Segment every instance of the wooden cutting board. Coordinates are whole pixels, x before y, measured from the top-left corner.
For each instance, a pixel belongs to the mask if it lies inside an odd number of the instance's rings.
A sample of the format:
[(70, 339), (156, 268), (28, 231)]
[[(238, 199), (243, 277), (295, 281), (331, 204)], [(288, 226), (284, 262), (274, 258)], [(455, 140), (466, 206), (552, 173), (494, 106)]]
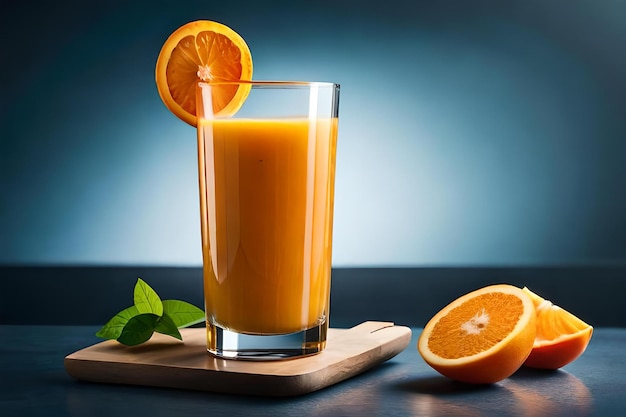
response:
[(349, 378), (365, 371), (395, 356), (406, 348), (411, 338), (411, 331), (408, 327), (396, 326), (392, 323), (368, 321), (349, 329), (329, 329), (326, 349), (319, 354), (302, 358), (263, 362), (219, 359), (206, 352), (206, 330), (202, 328), (180, 329), (184, 342), (156, 333), (147, 343), (133, 347), (128, 347), (111, 340), (99, 343), (68, 355), (64, 360), (66, 371), (72, 376), (80, 380), (95, 382), (176, 388), (226, 393), (268, 396), (294, 396), (316, 391)]

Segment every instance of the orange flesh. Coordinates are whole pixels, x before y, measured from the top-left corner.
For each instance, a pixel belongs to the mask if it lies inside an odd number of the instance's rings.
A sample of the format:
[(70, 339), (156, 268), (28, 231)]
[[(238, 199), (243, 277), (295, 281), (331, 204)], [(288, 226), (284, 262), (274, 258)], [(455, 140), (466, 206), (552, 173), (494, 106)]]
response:
[(432, 353), (447, 359), (453, 359), (471, 356), (486, 351), (501, 341), (513, 331), (523, 312), (524, 306), (519, 298), (510, 294), (494, 292), (478, 296), (453, 309), (435, 325), (429, 339), (428, 346)]
[(573, 334), (590, 327), (590, 326), (569, 312), (559, 307), (554, 305), (545, 299), (537, 308), (537, 332), (535, 345), (540, 345), (546, 342), (551, 342), (565, 336)]
[[(238, 47), (227, 37), (221, 34), (209, 31), (199, 32), (196, 37), (190, 35), (183, 38), (173, 50), (167, 66), (166, 72), (169, 88), (173, 99), (190, 114), (196, 114), (196, 86), (198, 81), (218, 81), (239, 80), (242, 74), (241, 53)], [(216, 112), (225, 107), (235, 95), (238, 86), (234, 85), (231, 89), (220, 97), (220, 101), (214, 104), (214, 111)], [(223, 87), (220, 91), (224, 91)]]
[(569, 312), (544, 299), (526, 288), (523, 288), (525, 292), (530, 295), (536, 307), (536, 328), (537, 332), (532, 351), (523, 365), (543, 369), (557, 369), (566, 365), (577, 359), (586, 349), (593, 332), (593, 327)]
[[(196, 114), (196, 87), (199, 82), (210, 83), (248, 81), (252, 79), (252, 58), (248, 47), (243, 38), (227, 26), (212, 21), (200, 20), (185, 24), (172, 33), (164, 43), (156, 62), (155, 75), (158, 92), (166, 107), (180, 119), (195, 127), (197, 123)], [(231, 85), (221, 85), (218, 92), (214, 92), (213, 111), (216, 115), (232, 115), (238, 110), (246, 99), (251, 87), (245, 84), (233, 84)]]
[(520, 368), (532, 350), (535, 334), (536, 313), (532, 298), (521, 289), (507, 284), (500, 284), (484, 287), (460, 297), (438, 312), (426, 325), (418, 340), (418, 350), (425, 361), (441, 374), (454, 380), (476, 384), (487, 384), (500, 381), (511, 375)]

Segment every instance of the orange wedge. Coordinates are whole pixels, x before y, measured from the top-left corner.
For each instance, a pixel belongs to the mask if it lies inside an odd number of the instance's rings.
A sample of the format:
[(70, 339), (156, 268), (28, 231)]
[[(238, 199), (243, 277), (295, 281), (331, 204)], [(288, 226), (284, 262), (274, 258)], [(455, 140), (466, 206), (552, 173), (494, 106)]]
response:
[(418, 340), (418, 350), (423, 358), (430, 366), (443, 375), (458, 381), (476, 384), (485, 384), (497, 382), (511, 375), (520, 368), (530, 353), (535, 339), (535, 321), (536, 317), (534, 304), (530, 296), (520, 288), (505, 284), (484, 287), (462, 296), (445, 307), (432, 318), (426, 325)]
[(557, 369), (570, 363), (579, 357), (586, 349), (593, 333), (593, 327), (572, 314), (529, 290), (527, 287), (522, 290), (529, 295), (535, 304), (537, 317), (536, 321), (537, 333), (531, 353), (525, 362), (524, 366), (543, 369)]
[[(158, 92), (166, 107), (178, 117), (192, 126), (196, 126), (196, 85), (201, 81), (210, 83), (215, 82), (251, 80), (253, 67), (250, 50), (242, 37), (228, 27), (220, 23), (206, 20), (200, 20), (185, 24), (172, 33), (164, 43), (157, 59), (155, 75)], [(234, 84), (232, 86), (220, 88), (213, 109), (215, 114), (231, 114), (237, 111), (245, 100), (250, 90), (249, 86)]]

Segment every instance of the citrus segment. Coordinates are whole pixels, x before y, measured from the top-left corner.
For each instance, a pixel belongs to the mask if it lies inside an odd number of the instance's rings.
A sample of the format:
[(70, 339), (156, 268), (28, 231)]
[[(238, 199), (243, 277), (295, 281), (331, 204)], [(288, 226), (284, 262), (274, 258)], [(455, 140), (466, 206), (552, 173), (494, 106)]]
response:
[(458, 381), (478, 384), (495, 383), (513, 374), (527, 358), (532, 348), (535, 337), (535, 308), (530, 296), (519, 288), (505, 284), (498, 284), (482, 288), (469, 293), (457, 299), (438, 312), (426, 325), (418, 340), (418, 351), (426, 362), (433, 368), (445, 376)]
[[(200, 20), (185, 24), (172, 33), (164, 43), (157, 59), (155, 75), (158, 92), (167, 108), (178, 117), (192, 126), (196, 126), (196, 87), (198, 82), (221, 82), (251, 80), (253, 67), (250, 50), (242, 37), (227, 26), (213, 21)], [(213, 110), (215, 114), (231, 114), (237, 111), (247, 97), (250, 89), (248, 85), (234, 85), (218, 88), (214, 94)]]
[(532, 298), (536, 308), (536, 337), (531, 353), (523, 365), (530, 367), (544, 369), (557, 369), (570, 363), (579, 357), (585, 351), (593, 332), (593, 327), (574, 315), (529, 290), (527, 287), (522, 290)]

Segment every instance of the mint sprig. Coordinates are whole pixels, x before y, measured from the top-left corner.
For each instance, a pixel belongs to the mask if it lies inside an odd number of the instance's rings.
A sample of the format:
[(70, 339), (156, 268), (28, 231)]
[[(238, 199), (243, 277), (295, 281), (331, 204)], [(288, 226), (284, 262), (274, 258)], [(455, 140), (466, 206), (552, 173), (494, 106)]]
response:
[(112, 318), (96, 333), (97, 337), (116, 340), (124, 345), (133, 346), (143, 343), (150, 339), (154, 331), (182, 340), (182, 336), (178, 329), (201, 323), (205, 318), (204, 311), (189, 303), (178, 300), (162, 300), (154, 290), (139, 277), (134, 289), (134, 305), (119, 312)]

